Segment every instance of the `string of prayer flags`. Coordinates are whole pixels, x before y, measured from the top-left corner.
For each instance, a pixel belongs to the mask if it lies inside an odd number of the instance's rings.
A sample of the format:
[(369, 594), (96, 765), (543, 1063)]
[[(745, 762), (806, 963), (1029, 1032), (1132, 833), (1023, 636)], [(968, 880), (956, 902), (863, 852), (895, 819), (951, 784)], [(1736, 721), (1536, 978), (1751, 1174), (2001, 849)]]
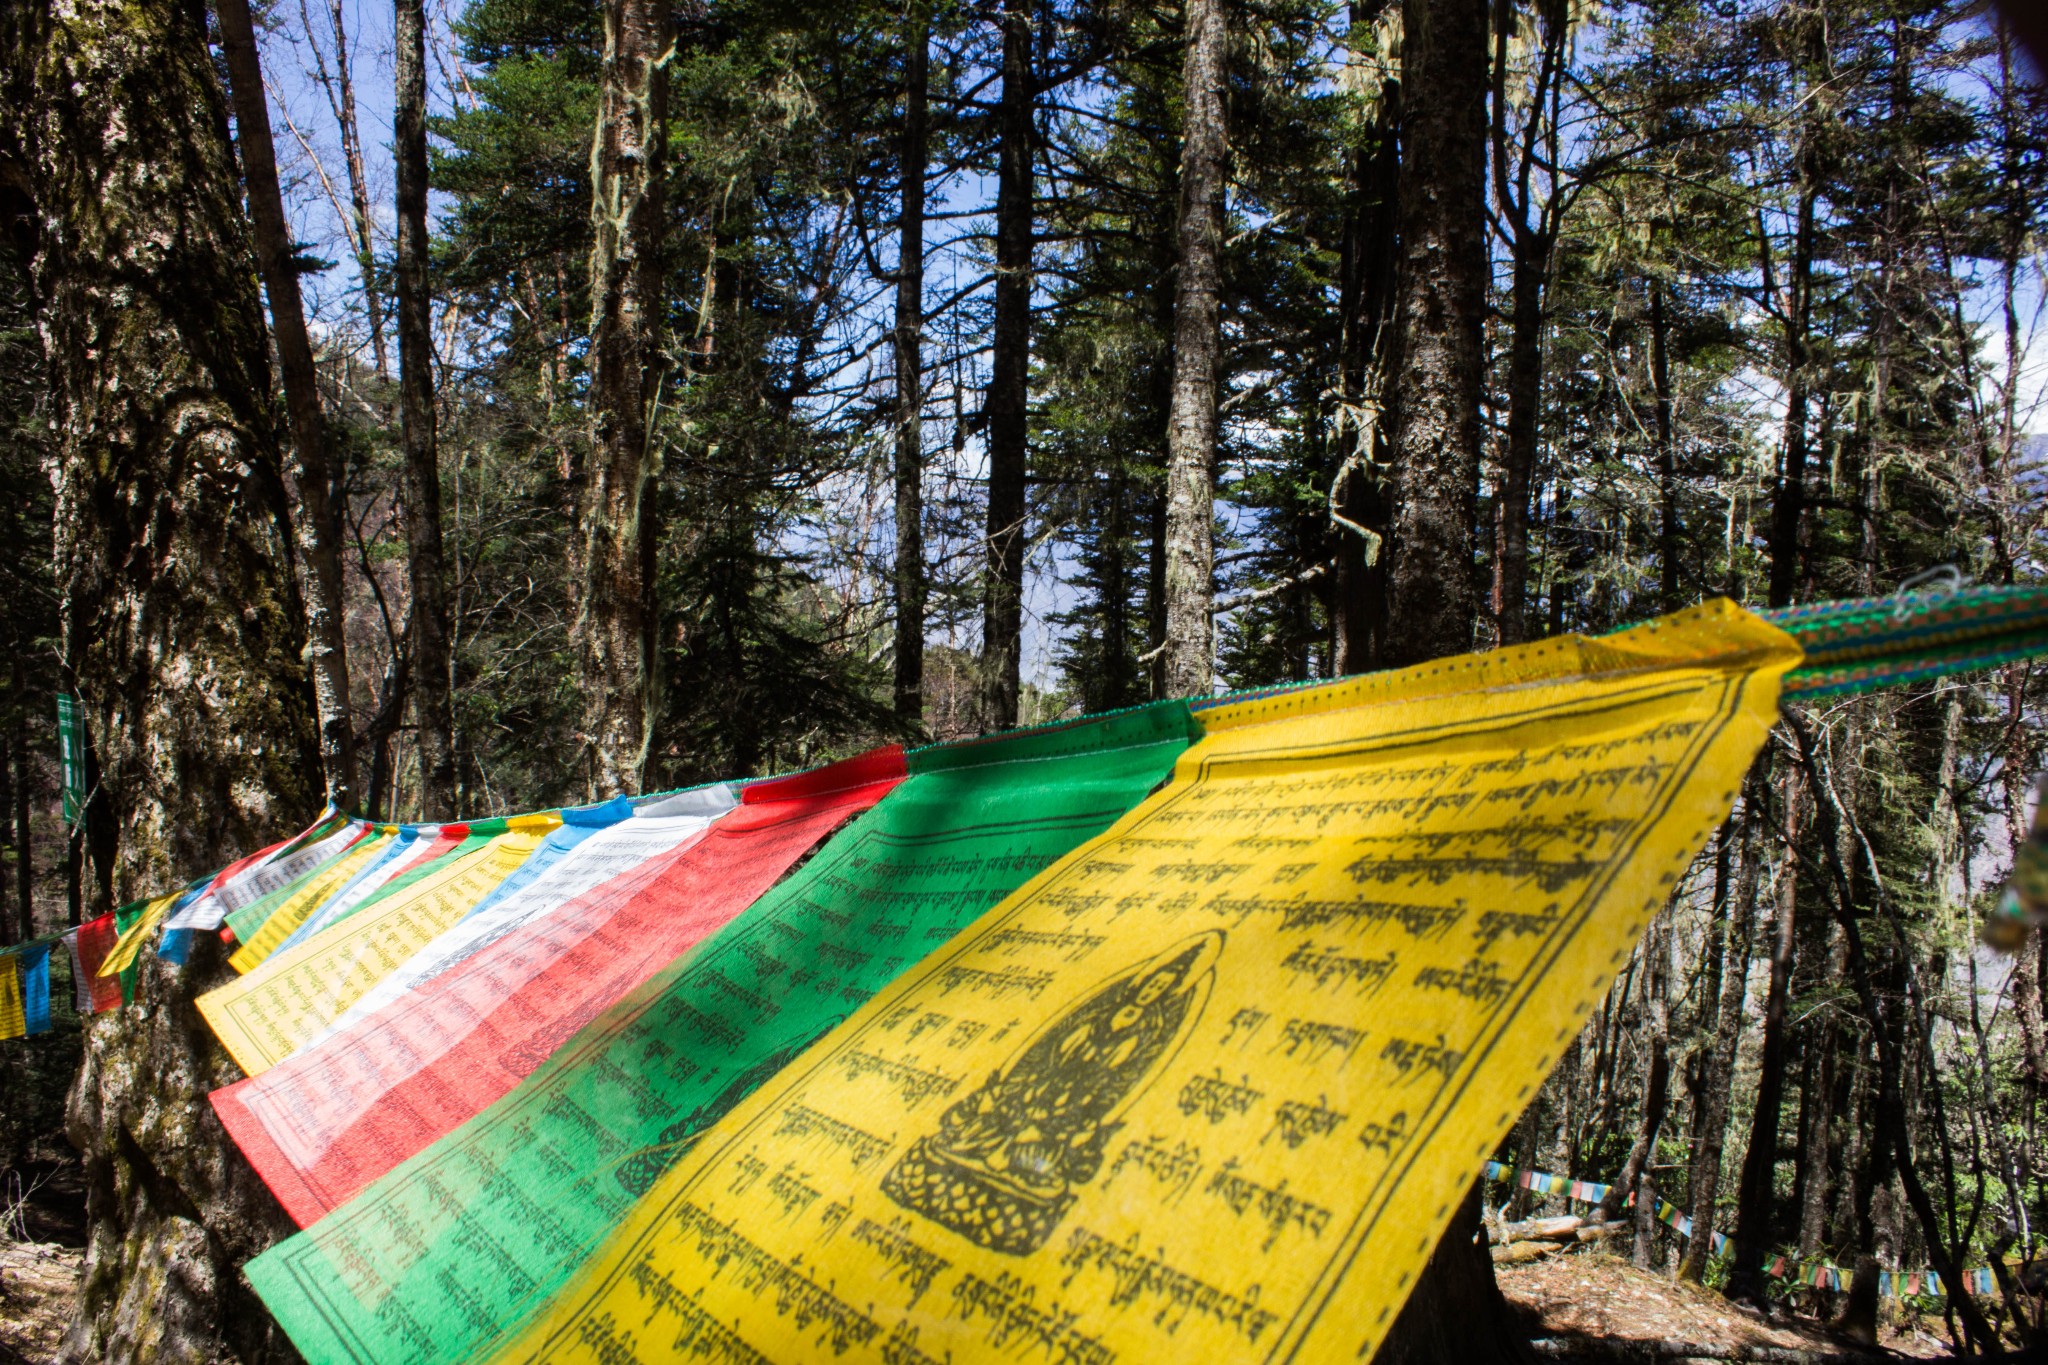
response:
[(101, 976), (117, 977), (134, 965), (143, 943), (161, 924), (170, 911), (194, 893), (189, 889), (181, 889), (147, 900), (136, 919), (123, 929), (97, 970)]
[[(715, 784), (636, 810), (628, 805), (622, 817), (615, 807), (563, 812), (564, 823), (520, 869), (457, 924), (381, 982), (313, 1040), (314, 1044), (388, 1005), (541, 916), (574, 921), (548, 930), (550, 943), (563, 934), (598, 932), (599, 920), (568, 915), (573, 906), (595, 914), (598, 902), (584, 902), (581, 894), (603, 882), (606, 887), (605, 905), (620, 909), (637, 891), (637, 882), (612, 882), (640, 865), (651, 875), (666, 864), (646, 865), (653, 858), (683, 851), (684, 844), (738, 804), (739, 798), (727, 784)], [(529, 895), (539, 877), (528, 877), (552, 848), (567, 865)], [(518, 882), (518, 894), (507, 897), (504, 887)], [(499, 976), (509, 997), (512, 978)], [(648, 971), (676, 954), (664, 953)]]
[[(350, 1198), (373, 1179), (500, 1098), (581, 1026), (743, 909), (839, 820), (879, 798), (889, 784), (803, 785), (776, 799), (775, 788), (728, 819), (745, 830), (781, 826), (773, 840), (703, 840), (733, 805), (702, 799), (700, 815), (634, 818), (606, 829), (518, 897), (464, 921), (419, 956), (433, 955), (447, 937), (462, 936), (459, 951), (424, 983), (354, 1024), (336, 1029), (263, 1074), (216, 1092), (211, 1098), (225, 1125), (289, 1212), (304, 1226)], [(537, 902), (546, 913), (528, 911), (521, 900)]]
[[(244, 1268), (246, 1274), (308, 1361), (450, 1363), (487, 1349), (559, 1285), (650, 1184), (728, 1110), (873, 993), (1073, 847), (1101, 832), (1163, 780), (1195, 731), (1185, 704), (1174, 701), (1066, 726), (923, 750), (908, 757), (908, 777), (692, 954), (668, 966), (591, 1023), (501, 1101), (376, 1181), (357, 1198)], [(1002, 961), (955, 984), (955, 996), (912, 1023), (928, 1060), (898, 1078), (913, 1089), (984, 1028), (961, 1007), (973, 996), (1023, 1010), (1045, 987), (1038, 973)], [(874, 1150), (890, 1141), (863, 1118), (796, 1115), (814, 1149)], [(1037, 946), (1085, 955), (1098, 932), (1085, 918), (1063, 926)], [(809, 1183), (799, 1168), (783, 1174), (792, 1196)], [(728, 821), (705, 844), (729, 838)]]
[(166, 935), (182, 931), (205, 932), (219, 928), (232, 913), (285, 886), (342, 849), (366, 827), (330, 808), (315, 825), (291, 841), (263, 850), (223, 869), (207, 892), (173, 914), (165, 922)]
[(1064, 1360), (1369, 1359), (1470, 1182), (1722, 816), (1775, 718), (1779, 676), (1800, 657), (1785, 635), (1728, 603), (1714, 603), (1597, 641), (1569, 637), (1212, 707), (1165, 788), (921, 962), (741, 1103), (653, 1186), (571, 1283), (490, 1360), (621, 1361), (697, 1354), (921, 1363), (1030, 1348)]
[(262, 963), (319, 909), (341, 892), (394, 842), (396, 834), (376, 830), (303, 883), (246, 933), (238, 926), (236, 931), (240, 947), (228, 958), (231, 967), (246, 974)]
[(297, 903), (310, 893), (317, 899), (338, 883), (335, 877), (336, 865), (345, 861), (362, 841), (379, 837), (373, 826), (354, 823), (305, 851), (308, 858), (317, 853), (325, 855), (304, 867), (289, 879), (226, 914), (223, 919), (229, 941), (245, 944), (253, 939), (271, 916), (287, 905)]
[(513, 827), (469, 853), (446, 859), (404, 890), (386, 897), (236, 981), (197, 997), (197, 1007), (245, 1074), (255, 1075), (278, 1063), (342, 1013), (384, 977), (457, 921), (534, 850), (555, 818), (515, 817), (505, 823)]
[[(310, 907), (296, 927), (290, 928), (268, 951), (272, 953), (287, 951), (371, 901), (386, 885), (394, 882), (413, 867), (421, 866), (453, 849), (460, 841), (459, 837), (443, 840), (439, 826), (401, 827), (382, 840), (382, 845), (366, 863), (361, 863), (351, 877), (317, 905)], [(266, 924), (258, 939), (271, 931), (271, 924)], [(255, 950), (258, 945), (252, 941), (244, 951)], [(376, 848), (366, 840), (365, 847)]]

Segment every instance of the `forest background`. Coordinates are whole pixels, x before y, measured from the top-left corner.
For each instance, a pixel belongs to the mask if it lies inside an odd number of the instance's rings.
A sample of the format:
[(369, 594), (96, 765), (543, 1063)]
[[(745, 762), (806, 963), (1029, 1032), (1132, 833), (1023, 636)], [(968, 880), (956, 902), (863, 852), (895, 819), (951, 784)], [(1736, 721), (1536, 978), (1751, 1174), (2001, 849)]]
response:
[[(771, 0), (435, 2), (99, 0), (13, 7), (0, 32), (10, 123), (0, 137), (0, 537), (5, 937), (32, 936), (198, 872), (310, 815), (325, 792), (383, 819), (473, 816), (808, 766), (881, 742), (950, 738), (1179, 695), (1317, 679), (1571, 631), (1599, 632), (1717, 594), (1765, 605), (2040, 576), (2048, 111), (2013, 38), (1982, 5), (1936, 0), (1270, 0), (816, 4)], [(1567, 1173), (1670, 1200), (1694, 1220), (1689, 1242), (1638, 1215), (1633, 1254), (1750, 1295), (1788, 1292), (1756, 1269), (1773, 1251), (1876, 1270), (2031, 1254), (2048, 1207), (2048, 955), (1981, 951), (1975, 934), (2024, 835), (2043, 752), (2043, 677), (2022, 666), (1791, 712), (1735, 809), (1500, 1154), (1514, 1167)], [(67, 826), (56, 801), (54, 694), (79, 695), (91, 745), (85, 818)], [(1926, 1301), (1976, 1344), (2039, 1316), (2005, 1283), (1985, 1304)], [(1879, 1311), (1859, 1274), (1851, 1320)]]

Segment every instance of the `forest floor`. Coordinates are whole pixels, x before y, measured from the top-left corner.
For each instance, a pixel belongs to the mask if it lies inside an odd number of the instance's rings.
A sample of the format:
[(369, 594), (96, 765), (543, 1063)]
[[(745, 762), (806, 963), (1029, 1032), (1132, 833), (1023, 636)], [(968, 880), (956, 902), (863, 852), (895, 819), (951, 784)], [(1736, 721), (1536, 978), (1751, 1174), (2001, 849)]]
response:
[[(1569, 1358), (1578, 1344), (1604, 1359), (1622, 1358), (1630, 1343), (1657, 1344), (1667, 1358), (1674, 1343), (1700, 1347), (1727, 1360), (1756, 1347), (1809, 1353), (1815, 1360), (1854, 1354), (1853, 1348), (1812, 1319), (1787, 1311), (1768, 1321), (1744, 1312), (1713, 1290), (1675, 1283), (1665, 1274), (1642, 1272), (1616, 1256), (1576, 1251), (1527, 1264), (1496, 1266), (1498, 1282), (1533, 1338), (1546, 1339)], [(0, 1228), (0, 1365), (45, 1365), (56, 1360), (58, 1344), (73, 1314), (82, 1259), (82, 1217), (73, 1223), (66, 1191), (46, 1185), (17, 1209), (28, 1216)], [(1939, 1319), (1900, 1319), (1889, 1305), (1883, 1346), (1897, 1355), (1929, 1359), (1951, 1355)]]
[[(1637, 1270), (1624, 1259), (1602, 1253), (1559, 1254), (1533, 1263), (1496, 1266), (1497, 1279), (1506, 1297), (1524, 1318), (1531, 1338), (1595, 1345), (1607, 1357), (1627, 1343), (1681, 1343), (1730, 1353), (1757, 1347), (1807, 1352), (1819, 1358), (1856, 1352), (1854, 1347), (1812, 1319), (1787, 1310), (1769, 1321), (1745, 1312), (1714, 1290), (1675, 1282), (1668, 1275)], [(1896, 1318), (1896, 1308), (1888, 1304), (1883, 1345), (1890, 1352), (1921, 1359), (1952, 1355), (1940, 1320)]]
[(59, 1343), (74, 1314), (82, 1265), (85, 1228), (83, 1183), (77, 1161), (34, 1163), (0, 1173), (0, 1365), (45, 1365), (56, 1360)]

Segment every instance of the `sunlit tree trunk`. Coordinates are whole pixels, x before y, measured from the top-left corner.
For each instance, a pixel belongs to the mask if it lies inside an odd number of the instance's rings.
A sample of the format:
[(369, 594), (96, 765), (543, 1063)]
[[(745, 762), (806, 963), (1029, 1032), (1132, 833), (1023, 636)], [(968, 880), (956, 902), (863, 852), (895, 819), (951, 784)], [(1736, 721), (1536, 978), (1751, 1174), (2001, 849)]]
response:
[(1167, 483), (1164, 666), (1166, 691), (1172, 696), (1207, 696), (1212, 682), (1213, 498), (1218, 421), (1220, 266), (1227, 175), (1228, 143), (1224, 94), (1227, 25), (1222, 0), (1189, 0), (1185, 7), (1184, 107), (1173, 344), (1173, 377), (1167, 425)]
[[(204, 6), (194, 0), (32, 0), (0, 9), (0, 185), (26, 197), (56, 452), (56, 565), (65, 658), (95, 747), (97, 898), (133, 899), (200, 875), (301, 825), (319, 809), (318, 753), (254, 253), (240, 209), (224, 101), (208, 51)], [(290, 1349), (239, 1276), (239, 1266), (292, 1227), (215, 1120), (205, 1094), (235, 1076), (229, 1058), (193, 1020), (190, 995), (227, 975), (217, 938), (202, 935), (183, 974), (149, 961), (137, 985), (137, 1007), (93, 1018), (67, 1112), (67, 1133), (82, 1152), (89, 1231), (77, 1311), (61, 1355), (74, 1362), (288, 1358)]]
[(895, 466), (894, 663), (894, 705), (899, 718), (915, 726), (922, 723), (926, 583), (923, 535), (923, 366), (922, 359), (925, 201), (928, 152), (928, 14), (921, 0), (911, 0), (904, 23), (904, 112), (899, 164), (899, 239), (893, 343), (896, 392)]
[(572, 630), (584, 700), (582, 734), (588, 747), (590, 796), (597, 799), (643, 789), (658, 693), (656, 581), (658, 451), (651, 430), (665, 369), (662, 345), (664, 208), (663, 179), (670, 7), (658, 0), (608, 0), (603, 9), (605, 44), (592, 162), (594, 240), (590, 265), (592, 309), (589, 457), (583, 462), (576, 531), (571, 541), (576, 610)]
[(215, 9), (223, 38), (248, 207), (261, 277), (268, 298), (291, 432), (291, 480), (301, 508), (294, 527), (307, 578), (305, 597), (309, 660), (318, 716), (320, 752), (329, 800), (348, 810), (358, 801), (346, 642), (340, 523), (331, 502), (332, 473), (312, 349), (306, 327), (291, 236), (284, 215), (261, 67), (247, 0), (216, 0)]
[(411, 593), (411, 671), (420, 771), (420, 818), (443, 819), (456, 817), (448, 610), (444, 567), (428, 272), (427, 161), (425, 116), (424, 17), (421, 0), (396, 0), (394, 159), (396, 171), (397, 237), (395, 265), (401, 430), (404, 465), (401, 497)]
[(982, 725), (989, 730), (1014, 726), (1018, 720), (1028, 445), (1027, 396), (1031, 325), (1030, 306), (1033, 241), (1033, 24), (1031, 0), (1004, 0), (1002, 11), (1002, 91), (999, 109), (999, 154), (995, 232), (995, 289), (990, 378), (985, 403), (988, 469), (986, 590), (983, 638)]
[(1397, 308), (1392, 457), (1395, 498), (1390, 565), (1387, 663), (1405, 664), (1462, 652), (1471, 647), (1475, 613), (1474, 516), (1482, 434), (1483, 332), (1489, 264), (1485, 238), (1489, 6), (1482, 0), (1404, 0), (1400, 279)]

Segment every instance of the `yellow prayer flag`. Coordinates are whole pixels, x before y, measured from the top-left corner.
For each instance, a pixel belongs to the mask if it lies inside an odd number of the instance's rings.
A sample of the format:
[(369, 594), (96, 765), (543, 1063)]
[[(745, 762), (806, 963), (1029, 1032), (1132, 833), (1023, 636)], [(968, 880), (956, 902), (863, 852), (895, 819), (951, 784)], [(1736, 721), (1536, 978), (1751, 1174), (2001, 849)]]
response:
[(733, 1110), (654, 1186), (584, 1269), (496, 1358), (625, 1363), (702, 1355), (757, 1361), (927, 1362), (1002, 1357), (1088, 1362), (1365, 1360), (1372, 1355), (1476, 1171), (1612, 980), (1646, 921), (1725, 813), (1774, 716), (1780, 675), (1800, 657), (1787, 635), (1723, 602), (1596, 641), (1571, 637), (1215, 707), (1168, 785), (1093, 842), (1061, 860), (875, 998)]
[(167, 893), (150, 901), (138, 917), (116, 941), (96, 974), (103, 977), (117, 976), (136, 961), (142, 946), (156, 930), (166, 915), (183, 894), (182, 890)]
[(18, 953), (0, 953), (0, 1040), (25, 1036), (27, 1026)]
[(393, 970), (460, 919), (527, 858), (546, 836), (536, 829), (505, 833), (377, 904), (335, 924), (264, 963), (262, 969), (198, 998), (198, 1008), (246, 1074), (255, 1075), (278, 1063), (339, 1016)]
[(248, 973), (264, 962), (310, 915), (350, 882), (390, 845), (392, 835), (374, 833), (334, 860), (326, 869), (315, 875), (274, 910), (244, 944), (228, 960), (237, 972)]

